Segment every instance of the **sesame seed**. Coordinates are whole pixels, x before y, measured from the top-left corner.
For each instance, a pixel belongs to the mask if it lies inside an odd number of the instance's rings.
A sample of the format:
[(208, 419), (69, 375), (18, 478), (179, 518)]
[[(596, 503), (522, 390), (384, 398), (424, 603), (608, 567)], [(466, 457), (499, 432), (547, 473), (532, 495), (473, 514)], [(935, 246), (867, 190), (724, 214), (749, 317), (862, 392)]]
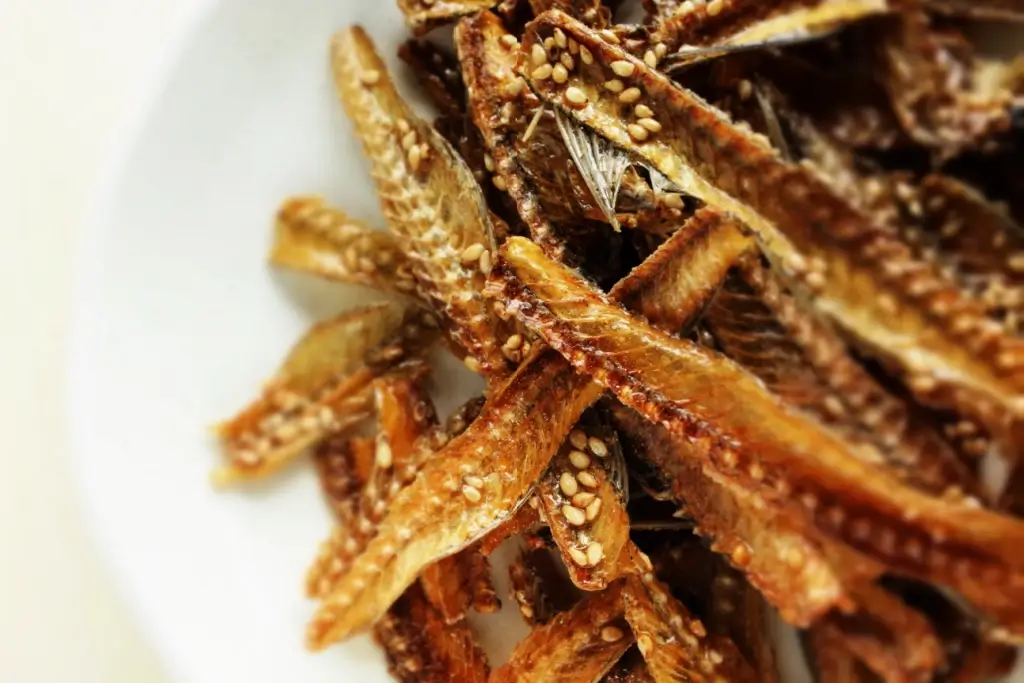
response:
[(588, 442), (586, 434), (582, 430), (574, 429), (569, 433), (569, 441), (576, 449), (583, 450), (587, 448), (587, 444)]
[(577, 450), (572, 450), (569, 454), (569, 459), (572, 465), (578, 469), (586, 469), (590, 464), (590, 459), (584, 452)]
[(418, 170), (422, 161), (422, 150), (420, 146), (415, 146), (408, 151), (407, 157), (409, 165), (414, 172)]
[(517, 349), (521, 347), (523, 342), (523, 337), (519, 334), (514, 334), (508, 338), (504, 345), (505, 348), (513, 349)]
[(584, 46), (579, 46), (579, 52), (580, 58), (583, 63), (587, 65), (593, 64), (594, 60), (593, 56), (591, 52), (588, 48)]
[(563, 66), (569, 71), (573, 70), (575, 66), (575, 61), (571, 55), (567, 52), (560, 55), (560, 61)]
[(575, 39), (569, 38), (568, 41), (568, 49), (571, 54), (578, 54), (580, 49), (580, 45)]
[(654, 46), (654, 50), (655, 54), (659, 60), (663, 58), (667, 54), (668, 48), (666, 44), (661, 41)]
[(586, 557), (588, 565), (591, 566), (597, 565), (604, 557), (603, 545), (599, 542), (594, 542), (586, 549)]
[(480, 477), (474, 476), (464, 476), (463, 480), (465, 484), (473, 487), (481, 490), (484, 486), (484, 481)]
[(669, 194), (665, 194), (661, 196), (661, 201), (666, 207), (676, 209), (681, 209), (685, 206), (682, 198), (679, 194), (671, 193)]
[(492, 269), (492, 258), (490, 252), (485, 250), (481, 255), (479, 259), (479, 270), (485, 275), (489, 275)]
[(653, 112), (647, 105), (639, 104), (635, 106), (634, 111), (635, 115), (639, 118), (648, 118), (653, 117)]
[(482, 498), (482, 494), (478, 489), (467, 485), (462, 487), (462, 493), (465, 498), (472, 503), (478, 503)]
[(407, 151), (411, 149), (415, 144), (417, 140), (417, 135), (416, 131), (410, 130), (403, 135), (401, 142), (402, 148)]
[(653, 133), (661, 132), (662, 126), (657, 120), (651, 118), (643, 118), (638, 120), (638, 125)]
[(379, 71), (370, 69), (363, 72), (359, 77), (364, 86), (372, 86), (378, 83), (380, 79), (380, 75)]
[(590, 437), (588, 440), (588, 447), (593, 454), (601, 458), (607, 457), (608, 453), (607, 447), (603, 440), (596, 437)]
[(616, 642), (622, 639), (624, 634), (620, 629), (613, 626), (606, 626), (601, 631), (601, 639), (605, 642)]
[(625, 87), (621, 80), (615, 79), (611, 79), (613, 80), (606, 81), (603, 85), (604, 88), (609, 91), (615, 93), (621, 93)]
[(737, 88), (739, 97), (743, 100), (747, 100), (751, 97), (753, 88), (751, 82), (746, 79), (742, 79), (739, 83)]
[(485, 154), (484, 159), (485, 168), (489, 172), (493, 172), (495, 168), (494, 159), (490, 154)]
[(586, 516), (583, 510), (581, 510), (571, 505), (563, 505), (561, 511), (568, 523), (574, 526), (582, 526), (586, 521)]
[(565, 66), (561, 63), (554, 66), (552, 72), (552, 80), (557, 83), (561, 84), (566, 82), (568, 78), (568, 72)]
[(619, 37), (615, 33), (608, 29), (603, 29), (598, 32), (607, 42), (617, 45), (621, 44)]
[(494, 175), (496, 176), (492, 176), (492, 183), (497, 190), (504, 192), (508, 190), (507, 183), (503, 177), (499, 175)]
[(505, 84), (503, 91), (504, 95), (509, 98), (518, 96), (523, 90), (525, 83), (521, 78), (517, 77)]
[(551, 51), (555, 46), (555, 40), (553, 36), (548, 36), (550, 37), (545, 38), (543, 42), (543, 46), (547, 51)]
[(534, 66), (540, 66), (547, 63), (548, 59), (546, 51), (542, 45), (535, 43), (531, 49), (531, 59)]
[(586, 508), (597, 496), (591, 492), (580, 492), (572, 497), (572, 501), (573, 505), (582, 509)]
[(380, 439), (377, 443), (375, 453), (375, 461), (377, 465), (383, 469), (389, 469), (393, 463), (393, 456), (391, 447), (386, 439)]
[(500, 42), (505, 46), (511, 48), (517, 46), (519, 41), (514, 35), (509, 34), (501, 35)]
[(463, 250), (460, 256), (461, 261), (465, 264), (469, 264), (478, 260), (484, 252), (486, 250), (483, 244), (479, 243), (474, 243)]
[(602, 500), (599, 498), (595, 498), (585, 509), (587, 521), (593, 521), (598, 515), (602, 506)]
[(637, 639), (637, 646), (642, 655), (647, 655), (653, 647), (653, 642), (649, 635), (645, 634), (641, 634)]
[(635, 65), (629, 61), (623, 60), (616, 60), (611, 63), (610, 66), (613, 72), (620, 77), (629, 77), (633, 75), (635, 71)]
[(627, 130), (631, 138), (639, 142), (645, 141), (649, 135), (647, 129), (637, 124), (627, 124)]
[(587, 556), (584, 552), (576, 548), (569, 548), (568, 553), (573, 562), (577, 565), (583, 567), (587, 566), (588, 563)]
[(572, 497), (576, 495), (579, 489), (577, 481), (570, 472), (563, 472), (559, 479), (559, 487), (563, 494), (567, 496)]
[(708, 16), (717, 16), (724, 9), (725, 5), (725, 0), (712, 0), (707, 6), (707, 12)]
[(658, 63), (658, 59), (655, 53), (651, 50), (647, 50), (644, 55), (643, 60), (646, 65), (651, 68), (656, 68)]
[(626, 104), (632, 104), (638, 101), (642, 94), (639, 88), (631, 87), (621, 92), (619, 96), (619, 101)]
[(523, 136), (522, 140), (524, 143), (528, 141), (536, 129), (545, 110), (545, 107), (541, 106), (536, 109), (536, 110), (534, 115)]
[(563, 49), (568, 47), (568, 42), (566, 36), (562, 30), (558, 28), (555, 28), (553, 34), (555, 45)]
[(481, 368), (480, 362), (475, 358), (471, 356), (466, 356), (464, 360), (464, 365), (471, 371), (475, 372), (479, 372)]
[(399, 132), (404, 134), (409, 131), (411, 127), (407, 120), (403, 119), (398, 119), (396, 122), (396, 126)]
[(323, 406), (318, 411), (317, 417), (321, 425), (326, 426), (333, 424), (335, 417), (333, 411), (329, 407)]
[(550, 77), (553, 72), (552, 64), (546, 63), (535, 68), (531, 74), (531, 77), (536, 80), (544, 80)]
[(529, 619), (533, 618), (534, 614), (534, 610), (528, 605), (520, 605), (520, 612), (524, 618)]
[(589, 488), (598, 488), (599, 483), (596, 477), (588, 471), (582, 471), (577, 474), (577, 479), (580, 483)]
[(588, 98), (585, 92), (576, 86), (570, 86), (565, 90), (564, 97), (565, 101), (569, 104), (578, 107), (585, 106), (588, 102)]

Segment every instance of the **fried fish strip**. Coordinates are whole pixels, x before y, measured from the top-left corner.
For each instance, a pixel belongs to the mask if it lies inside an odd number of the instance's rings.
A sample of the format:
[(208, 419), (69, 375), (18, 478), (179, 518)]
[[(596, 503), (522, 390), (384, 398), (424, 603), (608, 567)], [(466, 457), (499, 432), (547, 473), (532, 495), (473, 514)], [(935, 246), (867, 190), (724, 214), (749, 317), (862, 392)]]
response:
[(489, 561), (480, 552), (477, 546), (473, 545), (455, 554), (445, 558), (426, 568), (420, 578), (420, 583), (429, 600), (443, 617), (446, 623), (453, 624), (463, 620), (471, 609), (480, 613), (494, 613), (500, 608), (490, 575), (491, 569)]
[(489, 666), (485, 655), (476, 644), (474, 634), (466, 623), (448, 624), (426, 598), (418, 585), (412, 585), (374, 628), (374, 639), (384, 648), (388, 661), (389, 672), (401, 683), (449, 683), (454, 680), (463, 683), (487, 683), (489, 674)]
[(445, 140), (429, 125), (417, 118), (395, 89), (387, 70), (366, 33), (356, 26), (335, 36), (332, 48), (334, 77), (339, 96), (368, 157), (384, 213), (392, 229), (407, 243), (421, 292), (438, 311), (454, 342), (469, 354), (470, 362), (486, 376), (503, 377), (510, 371), (500, 347), (505, 336), (502, 325), (480, 295), (495, 247), (487, 208), (471, 171)]
[[(588, 28), (559, 13), (551, 11), (531, 23), (521, 48), (519, 68), (540, 96), (654, 166), (680, 188), (733, 215), (754, 231), (774, 264), (811, 296), (814, 305), (870, 351), (899, 368), (918, 397), (930, 404), (953, 407), (984, 422), (994, 432), (1010, 440), (1024, 404), (1024, 340), (1012, 338), (986, 316), (982, 306), (929, 266), (914, 258), (906, 245), (840, 196), (811, 168), (783, 161), (763, 138), (734, 125), (719, 111)], [(534, 48), (557, 29), (589, 49), (595, 61), (570, 73), (564, 83), (534, 77), (527, 63)], [(616, 79), (623, 89), (618, 95), (601, 84)]]
[(541, 356), (525, 364), (489, 398), (480, 415), (463, 434), (451, 441), (425, 463), (417, 478), (394, 497), (375, 537), (354, 563), (352, 568), (324, 600), (308, 631), (309, 646), (318, 649), (365, 629), (382, 614), (426, 566), (465, 547), (509, 518), (524, 501), (563, 439), (585, 408), (595, 401), (601, 390), (585, 378), (566, 371), (558, 355), (545, 350)]
[(620, 482), (616, 484), (613, 463), (622, 457), (616, 436), (611, 429), (581, 421), (572, 431), (537, 484), (537, 498), (543, 508), (553, 537), (558, 546), (573, 583), (586, 591), (602, 590), (618, 577), (623, 567), (619, 560), (629, 538), (630, 520), (625, 508)]
[(815, 39), (833, 32), (851, 23), (890, 12), (889, 0), (779, 0), (769, 1), (734, 0), (723, 4), (724, 10), (713, 12), (711, 3), (702, 3), (680, 11), (660, 23), (652, 33), (652, 43), (665, 45), (670, 53), (666, 59), (670, 70), (740, 50), (758, 49)]
[(728, 681), (732, 683), (755, 683), (759, 678), (730, 639), (722, 636), (709, 636), (703, 623), (689, 612), (648, 569), (645, 573), (628, 575), (623, 592), (626, 618), (635, 636), (637, 645), (647, 664), (649, 672), (656, 683), (683, 683), (689, 681)]
[(375, 448), (374, 440), (368, 438), (337, 435), (326, 439), (317, 446), (313, 453), (313, 458), (324, 495), (338, 525), (345, 528), (356, 523), (358, 513), (359, 494), (370, 475)]
[(498, 4), (498, 0), (398, 0), (398, 5), (404, 16), (406, 23), (415, 34), (422, 35), (439, 25), (453, 23), (462, 17), (473, 14), (481, 10), (486, 10)]
[(632, 409), (619, 405), (612, 409), (616, 422), (633, 454), (643, 460), (651, 463), (665, 481), (673, 497), (696, 522), (695, 532), (711, 540), (715, 549), (744, 574), (766, 599), (778, 608), (786, 621), (799, 626), (807, 626), (839, 604), (849, 604), (842, 576), (832, 565), (820, 546), (801, 525), (779, 514), (779, 505), (726, 479), (706, 475), (699, 467), (699, 450), (687, 441), (674, 439), (663, 426), (650, 423)]
[(649, 674), (646, 663), (637, 649), (634, 647), (629, 649), (626, 653), (606, 676), (602, 679), (602, 683), (654, 683), (654, 679)]
[(305, 196), (288, 199), (278, 211), (275, 227), (274, 240), (269, 259), (272, 265), (284, 267), (345, 283), (362, 285), (376, 289), (404, 294), (415, 294), (416, 286), (412, 273), (412, 267), (393, 235), (369, 227), (351, 218), (341, 211), (326, 204), (321, 197)]
[(603, 591), (589, 594), (569, 611), (558, 614), (548, 623), (535, 627), (529, 636), (518, 645), (507, 663), (493, 672), (489, 683), (538, 683), (556, 680), (567, 683), (598, 683), (633, 643), (623, 616), (622, 586), (615, 584)]
[(934, 629), (925, 616), (908, 606), (896, 596), (878, 586), (864, 585), (856, 589), (857, 611), (849, 614), (835, 612), (814, 626), (826, 633), (828, 637), (844, 643), (846, 649), (886, 683), (927, 683), (932, 680), (943, 659), (943, 650)]
[(430, 344), (434, 335), (422, 326), (422, 314), (417, 308), (406, 308), (393, 304), (379, 304), (347, 312), (333, 320), (317, 324), (294, 346), (273, 378), (266, 384), (260, 397), (233, 418), (216, 428), (229, 462), (213, 474), (214, 483), (222, 485), (269, 476), (288, 464), (307, 448), (313, 446), (330, 434), (342, 431), (367, 417), (371, 410), (365, 390), (375, 375)]
[(826, 627), (813, 626), (806, 636), (806, 647), (809, 651), (809, 656), (814, 667), (817, 683), (879, 683), (880, 679), (847, 649), (842, 637)]
[(562, 266), (547, 259), (535, 244), (513, 237), (505, 245), (493, 279), (504, 284), (504, 294), (512, 309), (554, 349), (649, 419), (665, 426), (676, 439), (688, 439), (701, 453), (701, 463), (749, 487), (754, 487), (809, 520), (819, 533), (889, 567), (891, 571), (952, 587), (1014, 634), (1024, 633), (1024, 616), (1018, 607), (1024, 592), (1024, 524), (996, 513), (938, 499), (889, 478), (884, 471), (855, 457), (845, 443), (781, 404), (758, 380), (728, 360), (682, 339), (673, 338), (623, 311)]

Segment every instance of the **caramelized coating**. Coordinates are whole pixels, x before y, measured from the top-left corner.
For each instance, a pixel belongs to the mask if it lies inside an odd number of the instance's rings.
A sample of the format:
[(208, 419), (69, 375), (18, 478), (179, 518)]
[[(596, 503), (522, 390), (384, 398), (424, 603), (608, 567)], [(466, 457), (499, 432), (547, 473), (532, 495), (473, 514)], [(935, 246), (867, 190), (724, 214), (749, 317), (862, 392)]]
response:
[(369, 416), (370, 406), (366, 389), (375, 374), (430, 346), (433, 336), (430, 330), (421, 326), (423, 314), (414, 308), (405, 309), (393, 304), (380, 304), (345, 313), (333, 320), (317, 324), (294, 346), (273, 378), (269, 380), (258, 398), (232, 419), (218, 426), (217, 431), (228, 462), (213, 474), (214, 483), (221, 485), (265, 477), (277, 472), (304, 451), (331, 434), (341, 432)]
[(736, 683), (753, 682), (760, 680), (733, 643), (726, 637), (709, 635), (703, 623), (692, 615), (657, 579), (648, 567), (645, 572), (628, 576), (624, 587), (625, 616), (635, 636), (638, 649), (646, 661), (650, 675), (656, 683), (682, 683), (686, 681), (727, 681)]
[(650, 676), (646, 663), (636, 647), (632, 647), (626, 653), (606, 676), (602, 679), (602, 683), (654, 683), (654, 679)]
[(491, 570), (489, 561), (481, 554), (477, 546), (471, 546), (460, 552), (443, 559), (426, 568), (420, 578), (420, 583), (427, 598), (443, 617), (446, 623), (453, 624), (462, 620), (471, 609), (481, 613), (492, 613), (501, 608), (490, 575)]
[(414, 295), (416, 288), (411, 265), (393, 235), (369, 227), (326, 204), (321, 197), (296, 197), (287, 200), (279, 210), (276, 220), (274, 238), (269, 260), (272, 265), (288, 268), (344, 283), (361, 285), (385, 291)]
[(951, 586), (1013, 634), (1024, 632), (1017, 604), (1024, 589), (1024, 524), (995, 513), (931, 497), (887, 477), (884, 471), (854, 456), (847, 444), (780, 404), (756, 379), (726, 359), (683, 340), (672, 338), (621, 310), (566, 269), (546, 259), (535, 245), (517, 237), (506, 242), (495, 276), (504, 283), (509, 306), (555, 350), (651, 420), (662, 424), (678, 439), (688, 439), (701, 453), (701, 463), (746, 486), (753, 486), (804, 515), (822, 535), (846, 545), (900, 573)]
[(535, 627), (529, 636), (517, 646), (508, 662), (494, 671), (489, 683), (538, 683), (556, 680), (567, 683), (594, 683), (603, 677), (634, 642), (623, 616), (622, 588), (617, 583), (603, 591), (589, 594), (570, 610), (557, 615), (548, 623)]
[(434, 129), (416, 117), (397, 92), (384, 65), (364, 31), (356, 27), (336, 35), (332, 54), (335, 83), (340, 97), (369, 158), (382, 207), (392, 229), (407, 243), (420, 290), (442, 317), (454, 342), (469, 354), (468, 364), (488, 377), (503, 378), (509, 371), (499, 340), (504, 338), (503, 327), (479, 294), (490, 266), (495, 246), (488, 212), (471, 170)]
[(508, 569), (512, 595), (523, 618), (530, 625), (547, 623), (557, 614), (571, 609), (577, 600), (571, 583), (562, 576), (553, 554), (539, 538), (527, 536), (525, 540), (525, 545), (510, 564)]
[[(772, 262), (823, 312), (868, 350), (900, 370), (917, 397), (930, 404), (952, 407), (985, 423), (994, 432), (1010, 440), (1024, 397), (1024, 341), (1008, 336), (986, 316), (982, 306), (927, 264), (915, 259), (905, 243), (839, 196), (814, 169), (783, 161), (765, 140), (731, 123), (725, 115), (588, 28), (555, 11), (531, 23), (521, 50), (520, 69), (540, 96), (615, 143), (643, 158), (685, 191), (742, 220), (755, 233)], [(595, 63), (572, 73), (564, 84), (533, 77), (525, 66), (529, 53), (556, 29), (591, 50)], [(650, 123), (641, 125), (634, 111), (641, 102), (651, 112)], [(624, 89), (617, 95), (601, 85), (616, 76)], [(571, 106), (570, 96), (584, 105)]]
[(461, 17), (474, 14), (481, 10), (486, 10), (498, 4), (498, 0), (398, 0), (398, 5), (404, 16), (407, 24), (415, 34), (420, 35), (439, 25), (453, 23)]
[(426, 598), (418, 585), (412, 585), (394, 604), (374, 628), (374, 638), (384, 650), (387, 657), (389, 671), (400, 683), (449, 683), (454, 680), (463, 683), (486, 683), (489, 679), (489, 667), (486, 657), (476, 644), (474, 635), (466, 623), (448, 624)]
[(327, 438), (314, 449), (312, 456), (326, 501), (338, 525), (345, 528), (356, 523), (359, 506), (359, 494), (369, 478), (375, 451), (374, 439), (336, 435)]
[(460, 550), (508, 519), (523, 502), (580, 413), (596, 399), (600, 390), (587, 379), (560, 369), (565, 366), (557, 354), (547, 352), (526, 364), (489, 398), (482, 412), (464, 433), (451, 441), (426, 462), (415, 480), (394, 496), (376, 536), (324, 600), (308, 631), (309, 646), (318, 649), (365, 629), (382, 614), (427, 565)]

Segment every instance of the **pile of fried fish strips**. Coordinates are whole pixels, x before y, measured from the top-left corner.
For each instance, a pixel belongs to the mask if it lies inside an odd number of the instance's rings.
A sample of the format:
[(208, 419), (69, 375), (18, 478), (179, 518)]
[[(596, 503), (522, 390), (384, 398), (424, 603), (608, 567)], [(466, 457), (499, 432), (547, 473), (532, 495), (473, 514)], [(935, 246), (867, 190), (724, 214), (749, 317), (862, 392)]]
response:
[[(334, 83), (369, 162), (386, 225), (370, 227), (316, 196), (289, 197), (276, 215), (272, 265), (391, 293), (391, 299), (318, 324), (299, 341), (253, 402), (217, 429), (225, 460), (213, 477), (222, 486), (273, 476), (301, 456), (312, 458), (336, 524), (307, 571), (306, 592), (318, 603), (306, 636), (314, 650), (371, 630), (399, 681), (779, 682), (771, 617), (798, 627), (809, 662), (820, 682), (979, 682), (1009, 671), (1024, 631), (1024, 328), (1024, 62), (991, 57), (969, 38), (980, 22), (1024, 23), (1022, 0), (644, 0), (635, 24), (615, 21), (628, 9), (608, 0), (398, 0), (413, 35), (398, 53), (436, 109), (432, 122), (413, 113), (367, 34), (357, 26), (338, 33), (330, 47)], [(487, 384), (481, 395), (439, 418), (429, 392), (439, 352), (454, 355)], [(495, 612), (505, 598), (532, 629), (505, 662), (487, 661), (470, 614)], [(494, 589), (490, 555), (512, 544), (508, 596)], [(423, 37), (437, 27), (454, 28), (454, 50)], [(1011, 472), (997, 487), (981, 474), (993, 460)]]

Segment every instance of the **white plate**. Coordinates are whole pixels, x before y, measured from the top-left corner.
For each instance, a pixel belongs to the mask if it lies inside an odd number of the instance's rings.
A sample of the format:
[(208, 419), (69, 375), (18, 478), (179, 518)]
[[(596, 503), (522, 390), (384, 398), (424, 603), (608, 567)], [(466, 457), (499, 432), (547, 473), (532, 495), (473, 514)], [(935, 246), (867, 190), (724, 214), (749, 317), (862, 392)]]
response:
[[(303, 648), (303, 631), (313, 606), (301, 594), (303, 572), (329, 527), (313, 473), (300, 466), (255, 491), (218, 495), (206, 483), (217, 457), (202, 427), (242, 406), (309, 322), (367, 300), (367, 292), (329, 286), (271, 271), (264, 263), (273, 212), (281, 199), (295, 193), (322, 193), (358, 217), (377, 219), (377, 204), (358, 145), (336, 101), (329, 78), (326, 47), (332, 31), (352, 23), (364, 23), (394, 66), (394, 48), (407, 34), (393, 0), (222, 0), (205, 2), (174, 43), (170, 62), (151, 82), (152, 91), (109, 181), (97, 217), (84, 234), (71, 372), (72, 447), (88, 520), (115, 576), (176, 680), (201, 683), (387, 681), (381, 657), (366, 639), (313, 656)], [(465, 389), (466, 377), (453, 370), (444, 383)], [(514, 641), (503, 629), (490, 637)]]

